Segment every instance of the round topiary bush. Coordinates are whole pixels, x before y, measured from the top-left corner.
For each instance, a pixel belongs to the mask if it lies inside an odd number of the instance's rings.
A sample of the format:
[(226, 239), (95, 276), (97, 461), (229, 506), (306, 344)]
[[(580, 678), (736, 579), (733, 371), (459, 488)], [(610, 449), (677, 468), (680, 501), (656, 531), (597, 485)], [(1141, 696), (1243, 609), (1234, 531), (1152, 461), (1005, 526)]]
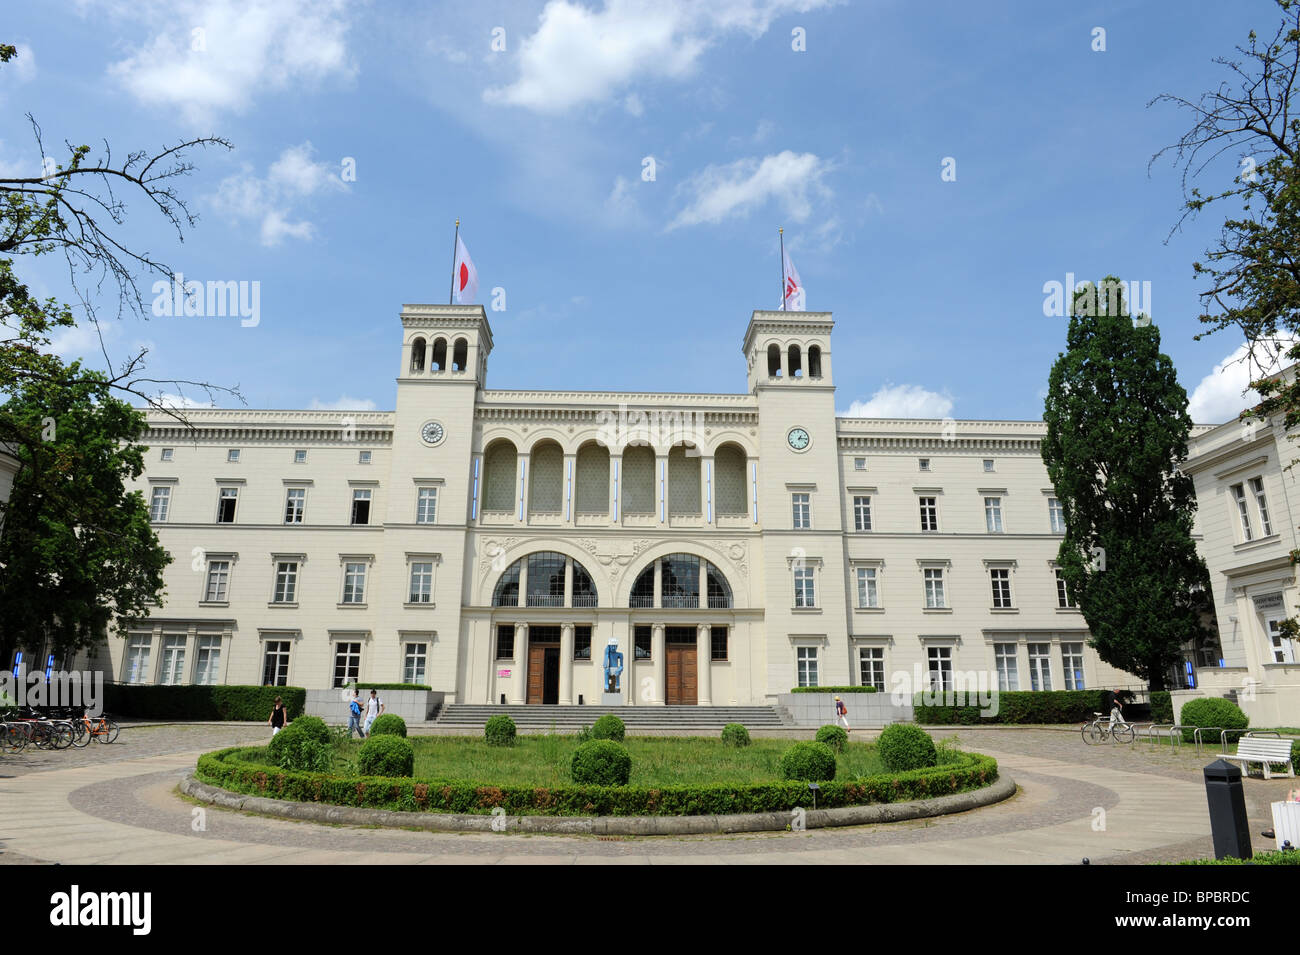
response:
[[(1217, 727), (1233, 730), (1245, 730), (1249, 725), (1249, 719), (1237, 705), (1229, 700), (1221, 698), (1199, 698), (1190, 700), (1182, 706), (1179, 723), (1189, 728), (1182, 730), (1184, 741), (1192, 742), (1194, 738), (1194, 728), (1199, 727)], [(1203, 733), (1202, 738), (1217, 743), (1218, 733)], [(1233, 743), (1241, 737), (1241, 732), (1228, 733), (1227, 740)]]
[(631, 759), (626, 749), (618, 743), (607, 739), (595, 739), (579, 745), (573, 755), (570, 768), (571, 777), (575, 783), (608, 786), (626, 785), (630, 777)]
[(397, 714), (385, 713), (377, 718), (372, 725), (370, 731), (370, 735), (395, 735), (403, 738), (407, 736), (407, 729), (404, 719)]
[(897, 723), (884, 728), (877, 742), (878, 751), (884, 765), (889, 772), (900, 772), (934, 766), (936, 762), (936, 747), (930, 735), (918, 726), (907, 723)]
[(820, 742), (798, 742), (791, 746), (783, 755), (780, 762), (782, 777), (788, 780), (821, 781), (829, 781), (835, 778), (837, 767), (835, 753), (828, 744)]
[[(322, 741), (316, 728), (312, 725), (300, 726), (301, 719), (290, 724), (273, 737), (267, 749), (272, 762), (281, 769), (321, 772), (328, 772), (333, 766), (333, 754), (329, 739), (329, 731), (326, 727), (326, 740)], [(315, 720), (323, 726), (323, 721)]]
[(743, 725), (738, 723), (730, 723), (723, 727), (721, 734), (722, 744), (737, 747), (749, 746), (751, 740), (747, 728)]
[(306, 733), (309, 737), (322, 744), (327, 744), (331, 742), (332, 736), (330, 729), (321, 717), (304, 715), (296, 718), (288, 725), (294, 729)]
[(607, 714), (598, 718), (593, 725), (591, 731), (591, 739), (596, 740), (613, 740), (621, 743), (625, 737), (625, 725), (620, 718), (612, 714)]
[(820, 727), (815, 736), (815, 740), (827, 744), (836, 752), (842, 752), (848, 740), (848, 733), (841, 727), (834, 724), (827, 724)]
[(485, 739), (488, 745), (497, 746), (510, 746), (514, 744), (517, 733), (516, 723), (507, 715), (500, 714), (490, 717), (486, 722), (484, 732)]
[(412, 776), (414, 767), (414, 755), (411, 743), (402, 737), (393, 735), (377, 735), (367, 739), (360, 749), (358, 755), (358, 770), (362, 775), (373, 776), (408, 777)]

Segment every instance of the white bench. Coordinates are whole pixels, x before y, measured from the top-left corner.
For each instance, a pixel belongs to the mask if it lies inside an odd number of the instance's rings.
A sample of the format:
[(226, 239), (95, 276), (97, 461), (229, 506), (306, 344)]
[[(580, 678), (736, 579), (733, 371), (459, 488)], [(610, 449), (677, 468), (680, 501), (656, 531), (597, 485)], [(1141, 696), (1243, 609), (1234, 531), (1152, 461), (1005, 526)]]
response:
[(1242, 763), (1244, 772), (1249, 772), (1250, 763), (1262, 763), (1264, 779), (1271, 779), (1270, 764), (1286, 764), (1287, 777), (1294, 777), (1295, 773), (1291, 755), (1292, 741), (1288, 739), (1247, 736), (1243, 736), (1238, 743), (1237, 753), (1233, 755), (1224, 755), (1223, 759)]

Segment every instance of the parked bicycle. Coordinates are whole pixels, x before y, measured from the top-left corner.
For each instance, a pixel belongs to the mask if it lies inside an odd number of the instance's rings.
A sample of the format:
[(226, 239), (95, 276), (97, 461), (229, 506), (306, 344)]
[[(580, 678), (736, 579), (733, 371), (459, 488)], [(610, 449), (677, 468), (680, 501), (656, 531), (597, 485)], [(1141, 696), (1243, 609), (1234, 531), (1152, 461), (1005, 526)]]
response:
[(1094, 711), (1094, 720), (1082, 724), (1080, 730), (1083, 741), (1090, 745), (1108, 742), (1127, 743), (1132, 743), (1136, 735), (1134, 725), (1120, 720), (1111, 723), (1109, 716)]

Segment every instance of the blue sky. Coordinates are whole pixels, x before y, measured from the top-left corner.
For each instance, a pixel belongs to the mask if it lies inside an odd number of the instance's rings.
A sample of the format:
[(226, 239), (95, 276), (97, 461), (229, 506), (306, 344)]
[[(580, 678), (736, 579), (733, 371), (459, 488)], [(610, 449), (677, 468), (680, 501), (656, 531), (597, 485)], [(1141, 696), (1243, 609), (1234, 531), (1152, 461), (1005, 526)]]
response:
[[(490, 387), (740, 393), (746, 386), (740, 344), (751, 310), (779, 305), (778, 225), (805, 284), (808, 309), (833, 311), (837, 408), (874, 415), (1038, 419), (1047, 373), (1065, 338), (1065, 318), (1044, 316), (1044, 283), (1108, 275), (1151, 284), (1151, 312), (1200, 421), (1226, 421), (1240, 406), (1245, 370), (1225, 363), (1240, 343), (1224, 332), (1197, 343), (1199, 305), (1192, 265), (1216, 235), (1225, 212), (1211, 212), (1165, 241), (1181, 210), (1179, 171), (1149, 159), (1191, 125), (1188, 114), (1146, 102), (1163, 91), (1196, 97), (1223, 77), (1211, 60), (1279, 21), (1272, 1), (1016, 3), (715, 0), (707, 3), (574, 0), (440, 4), (342, 0), (72, 0), (10, 7), (0, 40), (20, 45), (20, 59), (0, 72), (0, 175), (40, 169), (25, 112), (40, 121), (46, 144), (110, 142), (116, 154), (205, 134), (230, 138), (236, 149), (196, 154), (198, 170), (179, 185), (202, 221), (181, 242), (136, 199), (123, 234), (198, 281), (260, 282), (260, 321), (250, 328), (231, 318), (131, 317), (107, 324), (107, 346), (115, 359), (146, 343), (154, 375), (240, 386), (251, 408), (393, 407), (402, 302), (446, 302), (455, 217), (479, 271), (481, 303), (503, 288), (506, 309), (488, 312), (497, 343), (488, 368)], [(51, 259), (20, 262), (21, 273), (40, 294), (65, 294), (65, 268)], [(99, 345), (85, 329), (59, 338), (60, 354), (95, 358)], [(1238, 156), (1204, 173), (1207, 189), (1231, 183)], [(944, 157), (955, 159), (956, 181), (941, 180)], [(1096, 27), (1105, 30), (1105, 51), (1093, 50)]]

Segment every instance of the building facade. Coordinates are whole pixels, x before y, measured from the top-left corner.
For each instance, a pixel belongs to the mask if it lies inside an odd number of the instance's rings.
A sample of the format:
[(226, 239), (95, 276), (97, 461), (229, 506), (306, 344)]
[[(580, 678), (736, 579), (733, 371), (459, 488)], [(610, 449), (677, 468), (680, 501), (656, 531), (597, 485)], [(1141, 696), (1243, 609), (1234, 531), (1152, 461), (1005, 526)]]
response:
[[(854, 419), (836, 417), (830, 313), (755, 311), (742, 338), (744, 393), (686, 394), (494, 390), (486, 387), (493, 332), (480, 306), (405, 305), (402, 310), (396, 405), (392, 412), (195, 410), (186, 427), (159, 414), (149, 417), (147, 472), (138, 480), (162, 542), (172, 554), (164, 603), (109, 644), (106, 665), (116, 680), (151, 683), (270, 683), (323, 688), (352, 681), (426, 683), (450, 701), (480, 703), (756, 704), (801, 685), (873, 684), (887, 691), (949, 686), (979, 672), (1006, 689), (1070, 689), (1139, 682), (1099, 661), (1053, 565), (1064, 527), (1039, 451), (1042, 422)], [(603, 664), (609, 652), (623, 655), (614, 697)]]

